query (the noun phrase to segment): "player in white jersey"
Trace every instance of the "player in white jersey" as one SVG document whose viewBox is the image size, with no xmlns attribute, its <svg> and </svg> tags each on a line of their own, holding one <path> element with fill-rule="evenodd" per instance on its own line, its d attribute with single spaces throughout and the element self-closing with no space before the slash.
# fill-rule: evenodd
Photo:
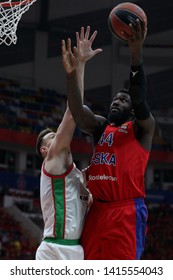
<svg viewBox="0 0 173 280">
<path fill-rule="evenodd" d="M 88 208 L 89 193 L 84 183 L 84 179 L 82 173 L 78 170 L 73 162 L 70 145 L 75 128 L 75 123 L 68 106 L 60 124 L 55 134 L 50 128 L 41 131 L 37 139 L 36 150 L 43 160 L 40 183 L 40 192 L 41 206 L 44 223 L 43 239 L 37 250 L 36 255 L 36 260 L 79 260 L 84 258 L 84 254 L 82 246 L 80 244 L 80 238 L 85 218 Z M 96 30 L 90 38 L 90 27 L 87 28 L 85 33 L 82 26 L 80 34 L 76 32 L 77 47 L 74 48 L 74 54 L 78 56 L 79 60 L 79 63 L 77 67 L 77 81 L 83 94 L 83 82 L 85 62 L 101 51 L 102 49 L 92 50 L 92 44 L 97 34 Z M 73 68 L 76 69 L 76 61 L 71 52 L 71 40 L 68 38 L 67 47 L 64 39 L 62 42 L 62 57 L 64 68 L 66 69 L 67 79 L 71 79 L 67 72 L 71 73 Z M 68 57 L 72 58 L 70 64 Z"/>
</svg>

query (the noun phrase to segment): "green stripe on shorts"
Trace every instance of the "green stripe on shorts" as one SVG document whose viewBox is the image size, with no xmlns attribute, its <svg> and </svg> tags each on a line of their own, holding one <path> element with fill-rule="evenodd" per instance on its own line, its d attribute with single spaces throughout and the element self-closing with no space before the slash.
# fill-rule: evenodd
<svg viewBox="0 0 173 280">
<path fill-rule="evenodd" d="M 54 238 L 50 238 L 47 237 L 43 239 L 45 240 L 43 241 L 47 242 L 54 243 L 62 245 L 78 245 L 80 244 L 79 240 L 80 241 L 79 239 L 64 239 Z"/>
</svg>

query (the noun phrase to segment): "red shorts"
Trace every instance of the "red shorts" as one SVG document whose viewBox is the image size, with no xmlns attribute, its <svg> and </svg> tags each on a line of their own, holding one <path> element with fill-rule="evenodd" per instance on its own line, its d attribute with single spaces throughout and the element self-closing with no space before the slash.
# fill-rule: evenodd
<svg viewBox="0 0 173 280">
<path fill-rule="evenodd" d="M 81 239 L 81 243 L 84 249 L 84 259 L 89 260 L 133 260 L 140 259 L 142 253 L 144 249 L 145 238 L 146 234 L 147 209 L 143 199 L 135 199 L 126 201 L 118 202 L 102 202 L 94 201 L 88 213 L 82 234 Z"/>
</svg>

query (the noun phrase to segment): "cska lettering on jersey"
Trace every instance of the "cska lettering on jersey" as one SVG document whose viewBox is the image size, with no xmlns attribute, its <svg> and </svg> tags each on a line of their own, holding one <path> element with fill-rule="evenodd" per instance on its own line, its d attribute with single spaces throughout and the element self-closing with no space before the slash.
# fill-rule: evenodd
<svg viewBox="0 0 173 280">
<path fill-rule="evenodd" d="M 108 153 L 100 152 L 96 152 L 92 158 L 92 163 L 96 165 L 101 164 L 111 165 L 116 166 L 116 156 L 117 155 Z M 105 138 L 105 133 L 103 133 L 101 137 L 99 142 L 98 143 L 99 146 L 103 146 L 103 143 L 105 146 L 105 144 L 109 146 L 109 147 L 112 146 L 113 142 L 113 139 L 114 133 L 112 133 L 108 134 Z"/>
<path fill-rule="evenodd" d="M 103 153 L 95 153 L 92 159 L 92 163 L 96 165 L 99 164 L 115 165 L 114 166 L 116 165 L 116 158 L 115 154 L 105 153 L 101 152 Z"/>
</svg>

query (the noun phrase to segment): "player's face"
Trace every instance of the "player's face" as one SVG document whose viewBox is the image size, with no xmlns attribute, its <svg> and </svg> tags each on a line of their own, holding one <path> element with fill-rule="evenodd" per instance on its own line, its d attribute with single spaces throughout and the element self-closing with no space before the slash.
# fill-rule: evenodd
<svg viewBox="0 0 173 280">
<path fill-rule="evenodd" d="M 118 126 L 122 124 L 130 118 L 131 114 L 132 106 L 130 97 L 127 93 L 119 92 L 119 93 L 115 95 L 110 106 L 108 118 L 110 123 L 112 123 L 116 126 Z"/>
</svg>

